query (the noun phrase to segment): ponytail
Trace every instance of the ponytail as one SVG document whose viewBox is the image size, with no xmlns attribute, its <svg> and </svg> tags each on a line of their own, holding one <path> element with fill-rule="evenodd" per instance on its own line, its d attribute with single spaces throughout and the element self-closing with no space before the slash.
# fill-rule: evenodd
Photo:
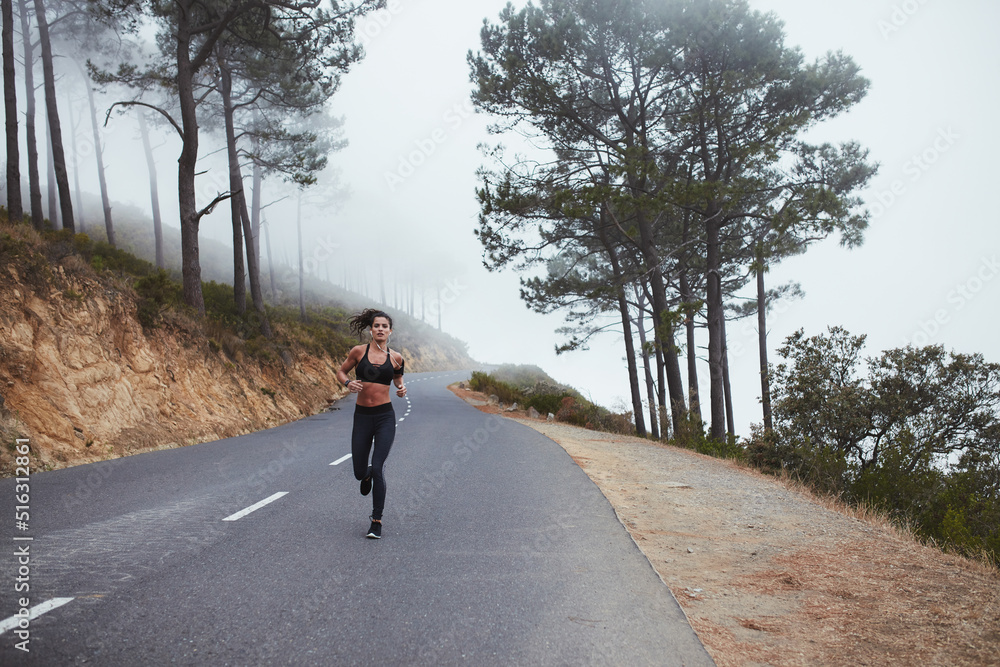
<svg viewBox="0 0 1000 667">
<path fill-rule="evenodd" d="M 386 313 L 380 310 L 369 308 L 356 315 L 349 320 L 349 327 L 351 331 L 355 333 L 361 338 L 364 331 L 372 325 L 376 317 L 383 317 L 388 320 L 390 329 L 392 328 L 392 318 Z"/>
</svg>

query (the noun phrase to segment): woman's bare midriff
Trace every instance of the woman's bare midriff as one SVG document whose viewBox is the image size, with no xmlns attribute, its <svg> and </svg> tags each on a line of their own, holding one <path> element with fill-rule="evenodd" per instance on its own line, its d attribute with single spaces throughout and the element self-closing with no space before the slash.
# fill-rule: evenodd
<svg viewBox="0 0 1000 667">
<path fill-rule="evenodd" d="M 389 391 L 390 386 L 376 383 L 363 383 L 363 388 L 357 397 L 356 404 L 363 407 L 372 407 L 384 404 L 390 402 Z"/>
</svg>

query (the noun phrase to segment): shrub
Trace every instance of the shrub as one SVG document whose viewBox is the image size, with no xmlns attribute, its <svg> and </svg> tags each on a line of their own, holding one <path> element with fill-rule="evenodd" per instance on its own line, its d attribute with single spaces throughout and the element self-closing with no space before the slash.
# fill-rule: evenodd
<svg viewBox="0 0 1000 667">
<path fill-rule="evenodd" d="M 100 258 L 102 267 L 107 270 L 117 271 L 137 277 L 143 277 L 157 272 L 159 270 L 151 262 L 141 259 L 122 249 L 113 247 L 108 242 L 100 241 L 93 244 L 91 264 L 94 267 L 94 260 Z"/>
<path fill-rule="evenodd" d="M 474 371 L 470 380 L 470 387 L 474 390 L 488 395 L 495 394 L 502 403 L 509 404 L 516 403 L 523 404 L 525 401 L 525 396 L 517 387 L 502 381 L 498 380 L 489 374 L 477 371 Z"/>
<path fill-rule="evenodd" d="M 162 309 L 181 304 L 182 290 L 180 285 L 173 281 L 165 271 L 161 269 L 146 275 L 135 282 L 134 289 L 140 298 L 137 307 L 137 317 L 144 328 L 151 329 L 158 325 Z"/>
<path fill-rule="evenodd" d="M 555 418 L 559 421 L 583 427 L 588 427 L 589 421 L 585 412 L 577 403 L 575 398 L 568 396 L 561 400 L 559 409 L 555 414 Z"/>
<path fill-rule="evenodd" d="M 559 394 L 548 394 L 534 395 L 527 398 L 525 403 L 525 407 L 534 407 L 540 414 L 554 414 L 560 409 L 563 399 L 571 396 L 563 392 Z"/>
</svg>

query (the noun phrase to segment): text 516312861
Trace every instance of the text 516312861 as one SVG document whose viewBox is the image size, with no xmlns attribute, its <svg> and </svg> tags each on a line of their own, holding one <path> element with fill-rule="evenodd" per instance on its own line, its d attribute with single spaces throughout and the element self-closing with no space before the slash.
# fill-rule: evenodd
<svg viewBox="0 0 1000 667">
<path fill-rule="evenodd" d="M 30 442 L 26 439 L 17 439 L 15 447 L 16 454 L 15 503 L 15 523 L 16 533 L 13 538 L 15 542 L 15 554 L 17 561 L 14 585 L 15 598 L 18 602 L 17 625 L 13 633 L 17 638 L 15 648 L 27 652 L 30 639 L 29 625 L 30 621 L 30 543 L 33 538 L 27 535 L 29 529 L 30 513 Z"/>
</svg>

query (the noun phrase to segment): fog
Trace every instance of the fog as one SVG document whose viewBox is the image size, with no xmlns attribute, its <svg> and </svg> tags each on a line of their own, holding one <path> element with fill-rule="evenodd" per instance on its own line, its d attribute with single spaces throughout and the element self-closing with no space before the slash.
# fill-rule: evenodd
<svg viewBox="0 0 1000 667">
<path fill-rule="evenodd" d="M 1000 340 L 995 331 L 1000 293 L 1000 226 L 993 199 L 996 155 L 1000 153 L 1000 136 L 992 120 L 1000 101 L 1000 46 L 992 33 L 1000 23 L 1000 6 L 991 1 L 753 0 L 753 7 L 777 13 L 786 23 L 786 44 L 800 46 L 809 60 L 838 49 L 854 57 L 872 83 L 868 97 L 847 114 L 821 126 L 810 139 L 860 141 L 881 168 L 865 196 L 874 216 L 863 247 L 850 251 L 829 240 L 771 270 L 770 284 L 797 280 L 806 294 L 802 300 L 779 304 L 769 320 L 771 360 L 784 337 L 802 327 L 810 336 L 836 324 L 868 337 L 868 354 L 903 345 L 937 343 L 961 352 L 983 352 L 989 361 L 1000 361 Z M 471 356 L 485 363 L 533 363 L 604 405 L 624 409 L 630 403 L 620 334 L 608 333 L 593 340 L 589 350 L 555 355 L 563 316 L 533 314 L 519 301 L 517 273 L 485 271 L 474 231 L 478 212 L 475 171 L 485 160 L 476 147 L 480 142 L 517 141 L 487 135 L 488 118 L 472 113 L 467 53 L 476 50 L 483 18 L 495 19 L 507 0 L 390 0 L 389 7 L 358 25 L 368 56 L 344 78 L 331 110 L 343 118 L 348 147 L 331 155 L 323 189 L 303 196 L 302 217 L 308 270 L 338 282 L 367 275 L 370 295 L 377 296 L 380 269 L 391 289 L 414 286 L 446 331 L 467 342 Z M 147 171 L 132 116 L 112 116 L 103 134 L 111 200 L 149 210 Z M 750 423 L 760 421 L 755 321 L 729 323 L 729 347 L 737 429 L 744 436 Z M 294 188 L 265 184 L 265 215 L 277 259 L 296 260 L 297 199 Z M 176 169 L 180 140 L 158 127 L 155 140 L 164 223 L 177 226 Z M 228 185 L 220 138 L 203 133 L 198 186 L 200 207 Z M 232 243 L 229 209 L 224 205 L 201 222 L 202 238 Z M 85 162 L 80 171 L 83 189 L 97 192 L 97 177 Z M 86 158 L 88 126 L 76 118 L 81 160 Z M 707 397 L 707 362 L 699 369 Z M 107 107 L 115 95 L 104 95 L 97 103 Z"/>
</svg>

